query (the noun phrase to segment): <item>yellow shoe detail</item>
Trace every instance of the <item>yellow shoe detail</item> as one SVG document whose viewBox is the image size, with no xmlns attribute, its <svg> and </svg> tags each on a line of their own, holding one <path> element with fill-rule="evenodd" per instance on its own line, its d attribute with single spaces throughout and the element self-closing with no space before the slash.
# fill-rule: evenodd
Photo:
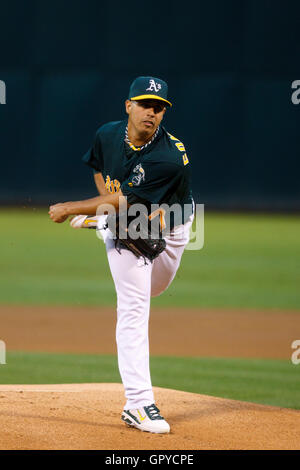
<svg viewBox="0 0 300 470">
<path fill-rule="evenodd" d="M 146 419 L 146 414 L 143 418 L 140 412 L 139 411 L 138 409 L 137 411 L 139 416 L 141 420 L 142 421 Z"/>
<path fill-rule="evenodd" d="M 97 223 L 97 220 L 90 219 L 86 219 L 84 222 L 84 225 L 89 225 L 89 223 Z"/>
</svg>

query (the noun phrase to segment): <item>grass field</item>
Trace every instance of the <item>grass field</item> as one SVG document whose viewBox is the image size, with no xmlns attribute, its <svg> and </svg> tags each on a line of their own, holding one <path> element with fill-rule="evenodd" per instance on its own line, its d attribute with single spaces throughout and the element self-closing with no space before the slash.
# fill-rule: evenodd
<svg viewBox="0 0 300 470">
<path fill-rule="evenodd" d="M 185 391 L 265 404 L 300 409 L 300 400 L 299 396 L 300 382 L 299 369 L 290 362 L 275 360 L 255 360 L 210 358 L 151 357 L 152 385 Z M 5 384 L 47 384 L 66 383 L 121 382 L 117 366 L 117 360 L 115 356 L 103 355 L 81 355 L 34 353 L 15 353 L 8 353 L 7 364 L 0 366 L 0 383 Z"/>
<path fill-rule="evenodd" d="M 152 302 L 154 306 L 210 307 L 229 308 L 241 307 L 263 309 L 300 309 L 300 216 L 217 214 L 207 213 L 205 217 L 205 247 L 198 251 L 186 251 L 175 281 L 166 293 Z M 50 221 L 46 209 L 1 209 L 1 221 L 0 243 L 2 248 L 0 277 L 1 291 L 0 304 L 89 305 L 115 305 L 115 294 L 103 243 L 98 240 L 94 231 L 71 229 L 67 223 L 55 224 Z M 300 368 L 287 361 L 210 358 L 192 358 L 152 357 L 151 364 L 153 385 L 198 393 L 299 409 Z M 0 365 L 0 383 L 45 383 L 120 382 L 116 357 L 104 356 L 8 352 L 7 365 Z"/>
<path fill-rule="evenodd" d="M 153 305 L 162 306 L 205 307 L 230 307 L 296 309 L 300 309 L 300 216 L 260 215 L 205 214 L 205 240 L 204 249 L 197 251 L 186 251 L 176 278 L 167 292 L 162 296 L 153 300 Z M 107 262 L 103 243 L 97 239 L 94 231 L 71 229 L 68 223 L 55 224 L 48 219 L 47 210 L 24 209 L 20 210 L 2 209 L 0 240 L 2 249 L 0 278 L 1 286 L 1 303 L 36 304 L 92 304 L 115 305 L 115 293 Z"/>
</svg>

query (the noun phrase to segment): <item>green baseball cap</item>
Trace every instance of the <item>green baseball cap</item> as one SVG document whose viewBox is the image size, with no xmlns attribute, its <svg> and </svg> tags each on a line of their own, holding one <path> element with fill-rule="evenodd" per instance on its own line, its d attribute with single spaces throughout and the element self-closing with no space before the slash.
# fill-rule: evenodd
<svg viewBox="0 0 300 470">
<path fill-rule="evenodd" d="M 167 83 L 162 80 L 158 78 L 152 77 L 145 77 L 141 76 L 136 78 L 131 85 L 129 92 L 128 100 L 133 100 L 156 99 L 165 102 L 169 106 L 173 105 L 167 100 L 168 94 L 168 87 Z"/>
</svg>

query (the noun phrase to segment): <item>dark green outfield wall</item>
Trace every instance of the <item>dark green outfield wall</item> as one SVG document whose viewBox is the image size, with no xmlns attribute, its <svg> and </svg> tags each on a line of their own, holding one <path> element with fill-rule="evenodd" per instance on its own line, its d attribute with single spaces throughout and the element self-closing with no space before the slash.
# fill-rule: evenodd
<svg viewBox="0 0 300 470">
<path fill-rule="evenodd" d="M 76 0 L 11 0 L 0 5 L 0 79 L 6 82 L 6 105 L 0 105 L 0 203 L 45 203 L 94 195 L 90 171 L 80 162 L 81 155 L 88 149 L 97 127 L 104 122 L 125 117 L 123 104 L 131 81 L 138 75 L 155 75 L 169 82 L 169 93 L 175 107 L 167 114 L 165 126 L 184 142 L 193 165 L 193 189 L 198 201 L 212 207 L 247 207 L 283 209 L 300 207 L 299 167 L 300 107 L 291 102 L 291 83 L 300 78 L 300 2 L 292 0 L 223 0 L 173 2 Z"/>
</svg>

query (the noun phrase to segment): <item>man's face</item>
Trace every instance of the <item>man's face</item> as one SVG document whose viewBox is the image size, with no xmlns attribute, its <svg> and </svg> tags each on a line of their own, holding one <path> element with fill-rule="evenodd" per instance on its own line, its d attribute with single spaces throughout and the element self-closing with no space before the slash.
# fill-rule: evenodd
<svg viewBox="0 0 300 470">
<path fill-rule="evenodd" d="M 136 130 L 142 134 L 151 136 L 156 130 L 162 120 L 163 117 L 166 110 L 165 104 L 162 101 L 154 99 L 147 99 L 143 100 L 136 101 L 126 100 L 126 111 L 129 116 L 129 122 L 134 126 Z"/>
</svg>

